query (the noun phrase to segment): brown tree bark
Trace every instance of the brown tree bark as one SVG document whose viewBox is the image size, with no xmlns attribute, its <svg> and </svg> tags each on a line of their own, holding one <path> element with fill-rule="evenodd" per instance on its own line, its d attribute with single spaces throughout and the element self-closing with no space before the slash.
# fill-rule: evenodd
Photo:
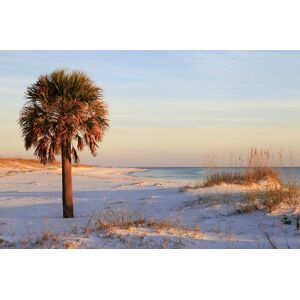
<svg viewBox="0 0 300 300">
<path fill-rule="evenodd" d="M 74 217 L 73 206 L 73 202 L 72 181 L 72 169 L 71 162 L 70 147 L 70 143 L 64 143 L 62 146 L 62 190 L 63 212 L 63 217 L 66 218 L 72 218 Z"/>
</svg>

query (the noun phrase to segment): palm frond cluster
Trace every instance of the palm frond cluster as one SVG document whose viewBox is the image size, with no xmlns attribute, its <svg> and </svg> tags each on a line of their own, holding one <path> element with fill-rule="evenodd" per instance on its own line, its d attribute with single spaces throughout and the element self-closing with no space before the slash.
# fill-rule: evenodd
<svg viewBox="0 0 300 300">
<path fill-rule="evenodd" d="M 103 99 L 102 89 L 85 74 L 79 71 L 68 72 L 64 70 L 57 70 L 49 74 L 41 75 L 36 82 L 27 88 L 26 97 L 27 101 L 20 113 L 19 122 L 25 142 L 26 151 L 33 146 L 35 150 L 33 154 L 40 158 L 40 162 L 44 164 L 55 161 L 55 156 L 61 154 L 62 145 L 66 149 L 68 157 L 76 162 L 80 162 L 77 151 L 81 151 L 86 145 L 90 150 L 92 155 L 96 156 L 97 143 L 102 141 L 105 131 L 109 128 L 108 112 L 108 108 Z"/>
</svg>

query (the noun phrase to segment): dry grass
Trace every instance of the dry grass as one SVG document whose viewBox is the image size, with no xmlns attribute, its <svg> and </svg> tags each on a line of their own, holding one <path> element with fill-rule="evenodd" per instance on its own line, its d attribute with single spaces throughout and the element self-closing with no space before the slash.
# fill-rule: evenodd
<svg viewBox="0 0 300 300">
<path fill-rule="evenodd" d="M 150 240 L 144 242 L 144 238 L 148 235 L 150 236 L 160 235 L 160 234 L 175 238 L 177 238 L 177 242 L 172 241 L 172 248 L 183 248 L 184 244 L 183 240 L 188 238 L 203 239 L 205 234 L 201 231 L 200 224 L 193 229 L 186 228 L 180 224 L 179 220 L 172 220 L 168 219 L 158 220 L 147 218 L 139 214 L 130 213 L 126 210 L 114 210 L 110 208 L 104 208 L 99 213 L 89 225 L 84 227 L 85 231 L 90 233 L 95 232 L 99 234 L 103 237 L 103 233 L 108 238 L 115 237 L 125 244 L 129 248 L 166 248 L 170 246 L 171 241 L 165 238 L 160 244 L 151 245 Z"/>
<path fill-rule="evenodd" d="M 99 213 L 94 222 L 94 224 L 90 223 L 89 230 L 85 226 L 85 230 L 90 231 L 110 231 L 115 229 L 119 229 L 142 228 L 150 228 L 158 230 L 166 229 L 170 229 L 176 227 L 177 225 L 175 221 L 167 220 L 159 220 L 159 221 L 149 218 L 148 219 L 141 215 L 142 214 L 131 213 L 127 210 L 114 210 L 110 208 L 103 208 Z"/>
<path fill-rule="evenodd" d="M 87 248 L 87 245 L 81 240 L 75 237 L 75 235 L 68 235 L 66 236 L 62 234 L 46 229 L 41 234 L 37 235 L 28 235 L 23 237 L 20 241 L 18 245 L 11 244 L 6 246 L 7 248 L 11 248 L 36 249 L 34 248 L 41 249 L 78 249 Z"/>
<path fill-rule="evenodd" d="M 215 185 L 219 185 L 224 183 L 227 184 L 250 185 L 254 183 L 259 183 L 264 180 L 269 180 L 281 184 L 279 168 L 271 167 L 272 164 L 280 164 L 282 157 L 282 153 L 272 154 L 269 150 L 265 150 L 251 149 L 249 153 L 248 159 L 246 159 L 246 165 L 235 165 L 235 167 L 244 167 L 238 171 L 227 171 L 219 172 L 215 167 L 215 163 L 213 168 L 209 168 L 209 172 L 206 176 L 203 187 L 210 187 Z M 239 158 L 240 163 L 244 163 L 245 160 Z"/>
<path fill-rule="evenodd" d="M 203 188 L 203 185 L 201 184 L 196 184 L 194 185 L 186 185 L 179 188 L 179 192 L 183 193 L 188 191 L 191 190 L 196 189 Z"/>
<path fill-rule="evenodd" d="M 283 186 L 279 188 L 271 189 L 267 189 L 259 194 L 258 196 L 260 200 L 262 205 L 266 211 L 270 213 L 281 205 L 291 209 L 291 210 L 295 210 L 298 207 L 299 203 L 299 195 L 300 197 L 299 189 L 296 185 L 288 184 L 287 186 Z"/>
<path fill-rule="evenodd" d="M 210 187 L 223 184 L 235 184 L 248 186 L 254 184 L 258 184 L 263 181 L 268 181 L 276 183 L 280 185 L 282 184 L 281 176 L 279 167 L 271 167 L 275 164 L 280 165 L 282 158 L 282 153 L 273 154 L 268 150 L 251 149 L 249 153 L 249 157 L 245 160 L 239 157 L 239 161 L 243 164 L 246 162 L 246 165 L 238 165 L 233 166 L 239 168 L 238 171 L 234 170 L 219 171 L 216 161 L 211 161 L 207 164 L 208 171 L 202 184 L 198 183 L 194 185 L 186 185 L 179 188 L 179 192 L 188 192 L 189 190 L 193 190 L 201 188 Z"/>
<path fill-rule="evenodd" d="M 253 169 L 246 169 L 245 173 L 239 172 L 226 172 L 212 173 L 207 175 L 204 182 L 203 187 L 209 187 L 222 184 L 250 185 L 254 183 L 259 183 L 264 180 L 270 180 L 274 182 L 281 183 L 279 171 L 273 168 L 267 167 L 261 168 L 263 167 L 258 167 Z"/>
<path fill-rule="evenodd" d="M 181 209 L 190 208 L 195 209 L 193 208 L 197 208 L 200 206 L 204 206 L 208 205 L 209 207 L 229 204 L 230 200 L 229 194 L 225 193 L 224 194 L 216 195 L 204 195 L 206 196 L 199 195 L 196 200 L 191 200 L 183 202 L 180 208 Z"/>
<path fill-rule="evenodd" d="M 135 213 L 131 213 L 124 209 L 120 210 L 114 210 L 110 208 L 104 208 L 96 215 L 91 216 L 86 225 L 82 227 L 71 227 L 67 234 L 59 233 L 52 230 L 48 230 L 45 224 L 46 228 L 41 234 L 28 234 L 19 241 L 15 243 L 4 243 L 0 244 L 0 248 L 45 249 L 78 249 L 90 247 L 87 242 L 92 233 L 103 240 L 99 243 L 105 243 L 105 239 L 112 239 L 111 243 L 122 242 L 126 248 L 184 248 L 189 239 L 203 239 L 204 235 L 199 224 L 192 229 L 186 228 L 180 224 L 180 221 L 176 219 L 167 219 L 157 220 L 145 217 Z"/>
<path fill-rule="evenodd" d="M 245 194 L 245 198 L 243 202 L 237 203 L 236 208 L 236 213 L 241 214 L 254 212 L 253 211 L 259 210 L 259 206 L 257 200 L 257 193 L 254 191 L 252 191 Z"/>
<path fill-rule="evenodd" d="M 83 249 L 88 248 L 86 244 L 87 243 L 85 243 L 79 239 L 65 239 L 63 243 L 63 248 L 66 249 Z"/>
<path fill-rule="evenodd" d="M 117 228 L 127 229 L 131 227 L 135 227 L 144 226 L 146 221 L 144 217 L 135 215 L 136 214 L 132 214 L 125 210 L 121 210 L 117 211 L 110 208 L 104 208 L 106 209 L 102 209 L 98 215 L 94 225 L 97 231 L 114 229 Z"/>
<path fill-rule="evenodd" d="M 34 235 L 30 235 L 23 237 L 20 241 L 20 247 L 23 248 L 58 248 L 59 244 L 60 244 L 61 238 L 58 234 L 48 230 L 43 230 L 45 231 L 41 234 L 36 236 Z"/>
<path fill-rule="evenodd" d="M 39 238 L 35 241 L 36 245 L 42 245 L 40 246 L 51 243 L 49 244 L 58 243 L 60 241 L 60 237 L 59 234 L 48 230 L 45 230 Z"/>
<path fill-rule="evenodd" d="M 300 201 L 300 191 L 297 185 L 291 184 L 286 185 L 281 185 L 280 187 L 272 188 L 268 188 L 262 191 L 253 190 L 245 194 L 245 198 L 242 202 L 237 204 L 236 213 L 248 213 L 252 212 L 256 210 L 262 210 L 268 213 L 271 213 L 278 208 L 281 207 L 290 209 L 291 211 L 295 211 L 299 207 Z"/>
</svg>

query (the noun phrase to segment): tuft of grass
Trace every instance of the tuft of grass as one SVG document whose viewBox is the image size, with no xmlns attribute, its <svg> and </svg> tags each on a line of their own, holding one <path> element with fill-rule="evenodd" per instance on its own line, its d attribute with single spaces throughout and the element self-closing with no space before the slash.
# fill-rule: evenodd
<svg viewBox="0 0 300 300">
<path fill-rule="evenodd" d="M 222 183 L 229 184 L 246 185 L 250 185 L 254 183 L 259 183 L 264 180 L 271 180 L 278 183 L 281 183 L 280 175 L 278 170 L 268 167 L 260 168 L 262 167 L 258 167 L 253 169 L 246 169 L 245 173 L 237 172 L 224 172 L 212 173 L 207 175 L 204 182 L 203 187 L 209 187 L 224 184 Z"/>
<path fill-rule="evenodd" d="M 38 245 L 44 245 L 46 243 L 57 243 L 59 240 L 60 239 L 58 234 L 48 230 L 45 230 L 42 234 L 35 242 Z"/>
<path fill-rule="evenodd" d="M 143 216 L 134 213 L 130 213 L 126 210 L 113 210 L 110 208 L 103 208 L 99 213 L 94 223 L 94 227 L 90 226 L 90 232 L 95 230 L 98 231 L 109 231 L 115 229 L 129 229 L 135 227 L 139 227 L 150 228 L 158 230 L 174 228 L 174 224 L 169 220 L 162 220 L 158 221 L 153 219 L 147 219 Z"/>
<path fill-rule="evenodd" d="M 199 225 L 193 229 L 189 229 L 185 227 L 180 224 L 179 220 L 172 220 L 168 219 L 162 220 L 157 220 L 130 213 L 126 210 L 113 210 L 110 208 L 106 208 L 101 210 L 96 219 L 93 226 L 90 226 L 90 232 L 102 232 L 107 234 L 107 238 L 113 236 L 119 238 L 119 240 L 125 243 L 129 241 L 128 236 L 118 232 L 118 229 L 131 231 L 133 229 L 140 228 L 144 230 L 149 228 L 149 232 L 153 232 L 153 231 L 158 233 L 163 232 L 171 236 L 176 236 L 181 240 L 186 238 L 190 238 L 203 239 L 204 235 Z M 130 237 L 134 240 L 131 240 L 132 243 L 140 243 L 139 239 L 143 239 L 147 234 L 141 235 L 138 237 Z M 162 247 L 166 247 L 169 245 L 169 241 L 164 241 Z M 173 247 L 177 247 L 182 241 L 177 246 L 173 245 Z"/>
<path fill-rule="evenodd" d="M 266 211 L 270 213 L 277 208 L 282 204 L 289 208 L 293 210 L 295 210 L 299 204 L 299 189 L 297 185 L 289 184 L 288 185 L 283 187 L 272 189 L 267 189 L 259 194 L 259 197 L 262 205 Z"/>
<path fill-rule="evenodd" d="M 61 238 L 58 234 L 53 232 L 46 229 L 40 235 L 36 236 L 25 236 L 20 242 L 21 249 L 22 248 L 59 248 L 59 245 Z"/>
<path fill-rule="evenodd" d="M 183 186 L 179 188 L 179 192 L 187 192 L 190 190 L 201 188 L 210 187 L 217 185 L 226 184 L 231 184 L 244 185 L 248 186 L 253 184 L 257 184 L 263 181 L 269 181 L 282 185 L 283 183 L 281 179 L 280 169 L 277 167 L 271 167 L 272 164 L 278 164 L 282 159 L 282 153 L 277 154 L 272 154 L 269 150 L 265 150 L 251 149 L 248 159 L 244 162 L 244 160 L 240 158 L 239 161 L 243 163 L 243 166 L 239 165 L 240 168 L 237 172 L 236 170 L 232 171 L 228 170 L 224 171 L 219 171 L 215 163 L 210 162 L 209 170 L 206 175 L 203 184 L 187 185 Z M 274 163 L 274 157 L 276 158 Z"/>
<path fill-rule="evenodd" d="M 179 188 L 179 192 L 184 193 L 184 192 L 188 192 L 189 190 L 193 190 L 201 188 L 203 188 L 203 185 L 201 184 L 196 184 L 194 185 L 186 185 Z"/>
<path fill-rule="evenodd" d="M 213 195 L 207 196 L 209 195 L 204 196 L 202 195 L 198 195 L 197 199 L 192 200 L 184 201 L 181 206 L 181 209 L 190 208 L 196 208 L 203 205 L 204 206 L 208 205 L 209 207 L 227 204 L 231 201 L 230 200 L 228 196 L 228 194 L 222 194 L 222 195 L 215 196 L 217 195 Z"/>
<path fill-rule="evenodd" d="M 254 191 L 252 191 L 245 194 L 245 198 L 243 202 L 239 203 L 237 203 L 236 212 L 238 214 L 243 214 L 250 213 L 254 211 L 259 210 L 259 205 L 257 201 L 257 193 Z"/>
<path fill-rule="evenodd" d="M 246 193 L 242 202 L 237 204 L 236 213 L 249 213 L 257 210 L 261 210 L 271 213 L 280 206 L 282 205 L 294 211 L 296 210 L 300 203 L 300 191 L 297 185 L 289 184 L 286 186 L 282 186 L 274 188 L 268 188 L 262 191 L 251 191 Z"/>
<path fill-rule="evenodd" d="M 97 231 L 113 229 L 118 228 L 127 229 L 131 227 L 136 227 L 145 225 L 145 219 L 144 217 L 131 214 L 127 211 L 123 210 L 117 211 L 110 208 L 105 208 L 100 211 L 95 222 L 96 229 Z"/>
<path fill-rule="evenodd" d="M 78 239 L 74 240 L 71 240 L 65 239 L 63 243 L 63 248 L 66 249 L 80 249 L 87 248 L 87 245 L 82 241 Z"/>
<path fill-rule="evenodd" d="M 191 186 L 187 185 L 183 186 L 179 188 L 179 192 L 182 193 L 187 192 L 190 188 L 191 190 Z"/>
<path fill-rule="evenodd" d="M 7 246 L 9 247 L 13 246 L 14 248 L 18 247 L 28 249 L 79 249 L 88 247 L 84 242 L 79 239 L 75 237 L 74 233 L 68 236 L 46 229 L 39 235 L 29 235 L 25 236 L 21 239 L 20 243 L 14 246 L 12 244 Z"/>
<path fill-rule="evenodd" d="M 276 155 L 272 154 L 269 150 L 261 150 L 253 148 L 250 152 L 246 161 L 240 157 L 238 161 L 244 165 L 239 165 L 239 168 L 243 166 L 243 170 L 235 171 L 229 171 L 223 172 L 217 171 L 216 166 L 217 165 L 213 164 L 214 167 L 210 169 L 210 171 L 205 178 L 204 187 L 210 187 L 215 185 L 219 185 L 223 183 L 227 184 L 250 185 L 254 183 L 258 183 L 264 180 L 270 180 L 277 183 L 281 184 L 280 173 L 278 168 L 271 167 L 271 165 L 276 164 L 282 160 L 282 152 Z"/>
</svg>

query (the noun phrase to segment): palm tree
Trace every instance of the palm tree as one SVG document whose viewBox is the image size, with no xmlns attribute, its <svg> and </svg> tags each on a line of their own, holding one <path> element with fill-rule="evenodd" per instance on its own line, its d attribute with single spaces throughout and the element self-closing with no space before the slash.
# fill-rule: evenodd
<svg viewBox="0 0 300 300">
<path fill-rule="evenodd" d="M 37 156 L 42 164 L 54 162 L 56 155 L 61 155 L 62 169 L 62 191 L 63 213 L 64 218 L 74 218 L 73 207 L 72 176 L 71 171 L 72 158 L 75 163 L 79 162 L 77 151 L 81 151 L 86 146 L 90 149 L 91 155 L 96 156 L 97 143 L 102 141 L 105 132 L 109 126 L 107 105 L 103 100 L 102 89 L 95 84 L 85 73 L 78 71 L 68 72 L 62 69 L 54 71 L 50 74 L 41 75 L 36 82 L 29 86 L 25 94 L 27 101 L 20 113 L 19 121 L 24 139 L 26 151 L 32 147 L 35 149 L 34 155 Z"/>
</svg>

